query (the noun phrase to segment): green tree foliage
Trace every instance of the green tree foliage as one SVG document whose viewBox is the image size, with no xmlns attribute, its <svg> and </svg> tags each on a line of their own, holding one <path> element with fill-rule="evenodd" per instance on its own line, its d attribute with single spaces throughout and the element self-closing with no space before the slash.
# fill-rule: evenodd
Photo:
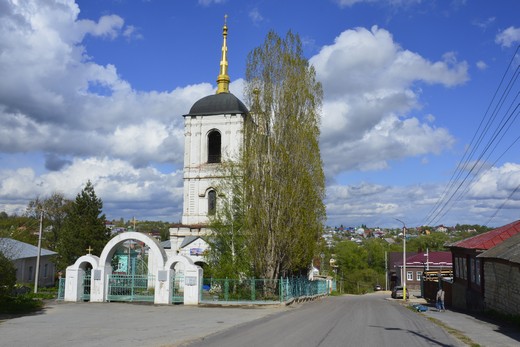
<svg viewBox="0 0 520 347">
<path fill-rule="evenodd" d="M 451 238 L 448 234 L 441 232 L 434 232 L 428 235 L 422 235 L 418 237 L 407 240 L 407 250 L 416 252 L 421 251 L 426 251 L 427 248 L 431 251 L 447 251 L 446 244 L 452 242 Z"/>
<path fill-rule="evenodd" d="M 58 269 L 64 269 L 68 266 L 74 263 L 77 258 L 87 253 L 86 249 L 90 247 L 94 250 L 91 253 L 99 256 L 110 236 L 109 230 L 105 226 L 106 217 L 102 212 L 103 203 L 101 199 L 96 196 L 92 183 L 88 181 L 83 189 L 68 206 L 61 234 L 57 247 L 58 255 Z"/>
<path fill-rule="evenodd" d="M 245 94 L 254 120 L 245 124 L 242 166 L 242 182 L 244 190 L 244 228 L 247 233 L 248 249 L 252 259 L 254 274 L 266 278 L 276 278 L 281 275 L 307 270 L 316 251 L 317 243 L 322 231 L 325 214 L 324 204 L 325 184 L 319 145 L 319 125 L 323 92 L 321 84 L 317 81 L 314 69 L 303 56 L 302 46 L 299 36 L 289 32 L 283 39 L 271 30 L 263 44 L 248 55 Z"/>
<path fill-rule="evenodd" d="M 400 245 L 390 245 L 381 239 L 375 238 L 365 239 L 361 245 L 351 241 L 342 241 L 336 244 L 334 250 L 339 279 L 342 283 L 341 288 L 348 293 L 360 294 L 368 291 L 372 291 L 375 284 L 385 284 L 385 252 L 389 252 L 399 250 Z"/>
<path fill-rule="evenodd" d="M 251 272 L 251 262 L 250 253 L 248 248 L 247 235 L 244 228 L 244 221 L 243 186 L 241 183 L 242 177 L 231 170 L 236 169 L 232 164 L 223 166 L 230 170 L 223 176 L 228 178 L 222 180 L 219 186 L 219 191 L 227 193 L 221 195 L 216 215 L 210 217 L 211 222 L 210 227 L 213 232 L 208 238 L 209 248 L 209 252 L 206 257 L 208 261 L 208 266 L 205 270 L 205 276 L 217 278 L 232 278 L 237 279 L 241 277 L 248 277 L 253 275 Z"/>
<path fill-rule="evenodd" d="M 0 218 L 0 237 L 12 238 L 16 240 L 34 245 L 36 245 L 38 241 L 39 220 L 31 217 L 24 216 L 12 215 L 5 218 Z"/>
<path fill-rule="evenodd" d="M 43 199 L 37 198 L 29 202 L 26 212 L 26 216 L 38 220 L 40 219 L 40 215 L 43 211 L 43 220 L 44 234 L 42 247 L 55 251 L 57 246 L 64 223 L 67 213 L 67 208 L 71 201 L 64 198 L 63 194 L 55 192 L 48 198 Z"/>
<path fill-rule="evenodd" d="M 350 241 L 344 241 L 337 244 L 335 248 L 335 252 L 337 263 L 343 273 L 351 273 L 356 270 L 360 270 L 368 267 L 367 261 L 368 253 L 364 246 L 359 245 L 354 242 Z"/>
<path fill-rule="evenodd" d="M 0 250 L 0 299 L 5 296 L 10 294 L 16 282 L 16 270 L 11 260 L 5 255 Z"/>
<path fill-rule="evenodd" d="M 164 241 L 169 239 L 169 230 L 171 223 L 167 222 L 159 221 L 150 221 L 147 220 L 143 221 L 136 221 L 136 231 L 148 234 L 155 233 L 159 233 L 160 237 L 160 241 Z M 122 226 L 132 228 L 133 230 L 133 221 L 129 220 L 127 224 L 123 224 Z"/>
</svg>

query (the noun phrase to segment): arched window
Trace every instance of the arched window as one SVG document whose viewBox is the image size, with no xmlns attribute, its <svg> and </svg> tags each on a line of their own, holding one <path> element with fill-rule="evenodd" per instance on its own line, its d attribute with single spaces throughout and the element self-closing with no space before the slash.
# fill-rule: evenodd
<svg viewBox="0 0 520 347">
<path fill-rule="evenodd" d="M 215 215 L 216 211 L 217 199 L 216 191 L 212 190 L 211 189 L 208 193 L 208 215 Z"/>
<path fill-rule="evenodd" d="M 221 161 L 221 135 L 219 131 L 213 130 L 208 135 L 208 163 L 220 163 Z"/>
</svg>

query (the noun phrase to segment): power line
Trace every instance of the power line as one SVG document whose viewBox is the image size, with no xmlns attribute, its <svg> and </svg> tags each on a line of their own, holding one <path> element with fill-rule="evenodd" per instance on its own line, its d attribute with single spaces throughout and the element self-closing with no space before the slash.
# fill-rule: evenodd
<svg viewBox="0 0 520 347">
<path fill-rule="evenodd" d="M 516 121 L 519 115 L 518 110 L 520 104 L 516 102 L 520 94 L 518 92 L 509 105 L 508 109 L 496 125 L 497 117 L 501 112 L 518 80 L 520 65 L 517 65 L 516 68 L 505 87 L 503 87 L 507 77 L 511 70 L 520 48 L 520 45 L 518 45 L 509 63 L 477 128 L 471 140 L 462 157 L 439 198 L 428 214 L 425 219 L 425 225 L 432 225 L 445 216 L 451 209 L 456 201 L 460 201 L 466 194 L 472 186 L 488 160 L 498 147 L 511 128 L 512 124 Z M 476 156 L 477 150 L 482 147 L 484 140 L 493 127 L 493 124 L 496 124 L 490 138 L 481 150 L 480 154 Z M 518 140 L 518 137 L 506 149 L 493 164 L 494 166 L 498 161 Z"/>
</svg>

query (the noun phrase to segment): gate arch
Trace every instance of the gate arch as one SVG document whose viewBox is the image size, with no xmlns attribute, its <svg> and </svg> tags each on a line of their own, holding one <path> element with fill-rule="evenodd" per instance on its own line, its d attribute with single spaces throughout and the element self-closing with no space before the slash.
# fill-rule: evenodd
<svg viewBox="0 0 520 347">
<path fill-rule="evenodd" d="M 78 294 L 81 287 L 80 283 L 78 279 L 83 271 L 84 272 L 86 263 L 90 264 L 93 268 L 91 280 L 90 302 L 103 302 L 107 300 L 108 278 L 112 271 L 111 260 L 119 245 L 128 240 L 137 240 L 142 242 L 149 247 L 149 251 L 148 255 L 154 265 L 153 270 L 149 268 L 149 273 L 153 274 L 155 278 L 154 283 L 154 303 L 159 304 L 171 304 L 171 298 L 170 286 L 172 273 L 172 266 L 177 263 L 182 263 L 185 268 L 185 276 L 184 305 L 197 305 L 200 301 L 200 286 L 203 272 L 202 268 L 194 264 L 193 260 L 187 257 L 178 255 L 174 256 L 169 259 L 164 249 L 156 239 L 144 234 L 136 232 L 127 232 L 117 235 L 108 242 L 104 248 L 99 258 L 93 255 L 86 255 L 79 258 L 74 265 L 68 267 L 65 290 L 65 301 L 79 301 Z"/>
<path fill-rule="evenodd" d="M 137 240 L 142 242 L 147 245 L 150 249 L 149 256 L 152 256 L 154 263 L 161 269 L 164 265 L 167 259 L 166 253 L 163 247 L 161 247 L 159 243 L 156 239 L 144 234 L 137 232 L 126 232 L 117 235 L 108 242 L 104 248 L 100 256 L 100 261 L 99 265 L 102 267 L 106 267 L 108 262 L 110 266 L 110 262 L 119 245 L 129 240 Z"/>
<path fill-rule="evenodd" d="M 84 289 L 84 280 L 86 269 L 86 264 L 90 264 L 93 270 L 99 268 L 99 257 L 90 254 L 79 257 L 74 264 L 66 268 L 66 272 L 64 300 L 77 302 L 83 299 Z"/>
<path fill-rule="evenodd" d="M 119 245 L 129 240 L 137 240 L 142 242 L 149 247 L 149 253 L 148 255 L 154 265 L 153 275 L 157 271 L 163 270 L 167 257 L 166 253 L 157 240 L 147 235 L 137 232 L 126 232 L 117 235 L 107 242 L 99 258 L 99 266 L 97 270 L 94 270 L 94 274 L 91 286 L 91 302 L 102 302 L 107 300 L 108 282 L 108 277 L 112 272 L 111 260 Z M 159 282 L 155 281 L 155 302 L 159 294 L 157 286 Z"/>
</svg>

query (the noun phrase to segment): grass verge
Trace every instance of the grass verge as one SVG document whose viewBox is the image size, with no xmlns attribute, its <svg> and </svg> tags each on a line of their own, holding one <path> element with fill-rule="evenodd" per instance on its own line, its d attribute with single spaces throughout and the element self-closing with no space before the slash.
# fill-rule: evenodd
<svg viewBox="0 0 520 347">
<path fill-rule="evenodd" d="M 476 343 L 460 331 L 449 326 L 445 324 L 441 321 L 432 317 L 426 317 L 426 318 L 444 329 L 451 335 L 458 339 L 467 345 L 473 347 L 480 347 L 482 346 L 477 343 Z"/>
<path fill-rule="evenodd" d="M 30 296 L 22 295 L 17 296 L 4 296 L 0 297 L 0 314 L 23 314 L 30 313 L 41 310 L 43 308 L 44 304 L 42 300 L 38 298 L 34 298 Z"/>
</svg>

